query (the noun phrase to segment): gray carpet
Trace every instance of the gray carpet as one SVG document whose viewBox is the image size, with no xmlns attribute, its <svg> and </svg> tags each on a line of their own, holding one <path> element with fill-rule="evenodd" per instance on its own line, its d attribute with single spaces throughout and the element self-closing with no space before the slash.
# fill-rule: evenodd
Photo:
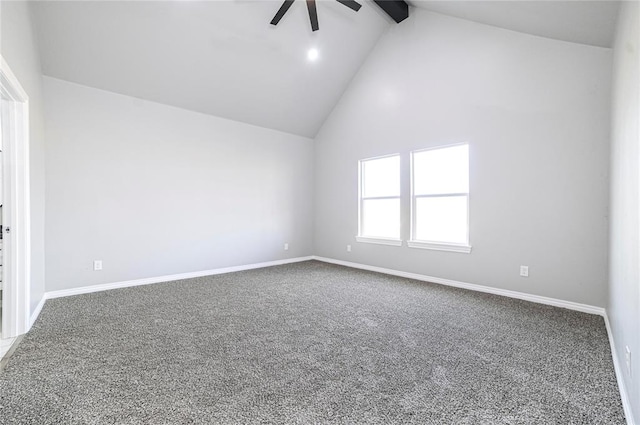
<svg viewBox="0 0 640 425">
<path fill-rule="evenodd" d="M 32 331 L 26 336 L 0 376 L 0 423 L 81 424 L 336 423 L 401 424 L 624 424 L 605 326 L 601 317 L 505 298 L 315 262 L 307 262 L 250 271 L 104 292 L 48 301 Z"/>
</svg>

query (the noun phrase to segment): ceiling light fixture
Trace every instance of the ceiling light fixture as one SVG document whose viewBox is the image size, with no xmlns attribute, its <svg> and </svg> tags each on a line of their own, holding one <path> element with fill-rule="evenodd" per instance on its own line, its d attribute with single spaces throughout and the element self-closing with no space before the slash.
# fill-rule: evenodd
<svg viewBox="0 0 640 425">
<path fill-rule="evenodd" d="M 316 48 L 312 48 L 308 50 L 307 55 L 308 60 L 314 62 L 312 61 L 316 61 L 319 57 L 319 52 Z"/>
</svg>

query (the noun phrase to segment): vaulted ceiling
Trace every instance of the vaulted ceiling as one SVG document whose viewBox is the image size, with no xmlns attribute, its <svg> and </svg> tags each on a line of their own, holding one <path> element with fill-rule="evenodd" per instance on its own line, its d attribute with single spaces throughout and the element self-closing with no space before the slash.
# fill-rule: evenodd
<svg viewBox="0 0 640 425">
<path fill-rule="evenodd" d="M 320 31 L 311 32 L 305 1 L 297 0 L 277 26 L 269 25 L 282 0 L 237 0 L 215 1 L 177 0 L 172 1 L 40 1 L 32 3 L 40 47 L 43 71 L 45 75 L 97 88 L 303 136 L 314 137 L 375 44 L 389 26 L 397 25 L 370 0 L 362 0 L 363 7 L 356 13 L 334 0 L 317 0 Z M 541 36 L 599 46 L 611 46 L 618 4 L 612 1 L 440 1 L 412 0 L 411 5 L 441 13 Z M 311 62 L 307 56 L 310 49 L 317 49 L 318 59 Z"/>
<path fill-rule="evenodd" d="M 40 2 L 33 4 L 44 74 L 85 85 L 256 125 L 310 137 L 314 136 L 381 35 L 391 22 L 374 4 L 366 2 L 357 14 L 335 1 L 318 2 L 319 31 L 311 32 L 305 1 L 296 1 L 277 27 L 269 24 L 282 1 L 183 1 L 102 1 Z M 319 58 L 313 63 L 306 58 L 311 48 L 318 49 Z"/>
<path fill-rule="evenodd" d="M 478 0 L 446 1 L 418 0 L 411 2 L 418 7 L 444 14 L 494 26 L 549 38 L 602 47 L 612 47 L 619 5 L 618 0 L 573 0 L 555 1 L 545 0 L 531 1 L 509 0 L 490 1 Z"/>
</svg>

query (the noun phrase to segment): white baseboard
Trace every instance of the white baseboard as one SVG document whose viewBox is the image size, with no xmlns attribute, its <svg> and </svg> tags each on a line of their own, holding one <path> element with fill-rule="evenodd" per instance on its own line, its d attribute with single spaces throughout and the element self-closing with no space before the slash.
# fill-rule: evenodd
<svg viewBox="0 0 640 425">
<path fill-rule="evenodd" d="M 207 276 L 223 274 L 241 271 L 287 264 L 305 261 L 312 260 L 312 256 L 301 257 L 244 265 L 201 271 L 176 274 L 146 278 L 103 284 L 93 285 L 69 289 L 46 292 L 45 298 L 50 299 L 90 293 L 122 288 L 166 282 L 193 278 Z"/>
<path fill-rule="evenodd" d="M 46 293 L 45 293 L 38 304 L 35 309 L 30 316 L 29 329 L 29 331 L 37 319 L 45 303 L 47 298 Z"/>
<path fill-rule="evenodd" d="M 630 399 L 627 391 L 624 379 L 622 378 L 624 370 L 618 360 L 617 351 L 613 334 L 607 314 L 605 312 L 604 318 L 612 355 L 615 373 L 625 416 L 628 425 L 636 425 L 633 417 L 633 413 L 631 409 Z"/>
<path fill-rule="evenodd" d="M 324 262 L 360 269 L 412 279 L 440 284 L 474 291 L 487 293 L 553 306 L 559 307 L 592 314 L 604 316 L 606 312 L 604 308 L 562 300 L 519 292 L 452 280 L 419 274 L 384 268 L 357 263 L 316 256 L 313 259 Z"/>
<path fill-rule="evenodd" d="M 597 315 L 606 316 L 604 308 L 541 296 L 458 281 L 396 270 L 328 258 L 317 256 L 306 256 L 279 260 L 201 271 L 168 275 L 80 287 L 46 292 L 43 299 L 32 315 L 31 322 L 35 321 L 44 303 L 44 300 L 121 288 L 187 279 L 228 273 L 313 260 L 402 277 L 482 292 L 549 305 L 555 306 Z"/>
<path fill-rule="evenodd" d="M 4 339 L 0 339 L 0 362 L 4 359 L 5 355 L 6 355 L 10 352 L 13 347 L 13 345 L 17 339 L 17 338 L 13 337 L 13 338 Z"/>
</svg>

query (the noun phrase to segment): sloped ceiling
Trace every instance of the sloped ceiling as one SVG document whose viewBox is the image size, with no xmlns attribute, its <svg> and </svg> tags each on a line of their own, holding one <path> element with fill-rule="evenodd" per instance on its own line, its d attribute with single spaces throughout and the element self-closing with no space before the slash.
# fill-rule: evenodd
<svg viewBox="0 0 640 425">
<path fill-rule="evenodd" d="M 269 23 L 281 4 L 281 0 L 157 1 L 49 1 L 31 2 L 37 29 L 43 69 L 45 75 L 97 88 L 304 136 L 314 137 L 379 38 L 390 25 L 397 25 L 370 0 L 362 0 L 363 7 L 356 13 L 333 0 L 318 0 L 319 31 L 312 32 L 304 0 L 297 0 L 276 28 Z M 582 0 L 566 1 L 501 1 L 411 0 L 410 5 L 474 21 L 546 37 L 598 46 L 611 47 L 619 2 Z M 319 59 L 313 63 L 306 58 L 310 48 L 318 49 Z"/>
<path fill-rule="evenodd" d="M 554 39 L 602 47 L 612 47 L 619 5 L 617 0 L 570 0 L 560 1 L 538 0 L 511 0 L 489 1 L 469 0 L 465 1 L 453 0 L 412 0 L 411 4 L 431 11 L 503 28 Z"/>
<path fill-rule="evenodd" d="M 305 1 L 297 0 L 276 28 L 269 23 L 282 1 L 114 1 L 34 2 L 32 9 L 38 33 L 43 71 L 45 75 L 93 87 L 308 137 L 314 136 L 383 32 L 392 23 L 371 3 L 367 3 L 356 13 L 335 1 L 318 1 L 319 31 L 311 32 Z M 319 59 L 313 63 L 307 59 L 307 51 L 312 48 L 319 50 Z"/>
</svg>

